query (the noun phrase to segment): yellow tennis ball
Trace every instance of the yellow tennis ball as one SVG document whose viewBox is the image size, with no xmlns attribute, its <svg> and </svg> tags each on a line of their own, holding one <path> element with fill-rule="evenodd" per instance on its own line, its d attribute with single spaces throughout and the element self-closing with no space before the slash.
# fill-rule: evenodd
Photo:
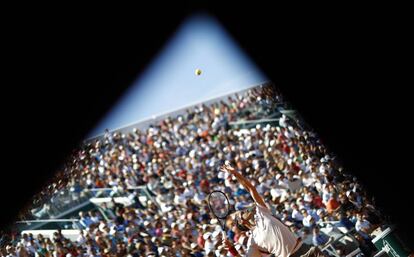
<svg viewBox="0 0 414 257">
<path fill-rule="evenodd" d="M 197 69 L 196 68 L 195 73 L 197 76 L 201 75 L 202 71 L 200 69 Z"/>
</svg>

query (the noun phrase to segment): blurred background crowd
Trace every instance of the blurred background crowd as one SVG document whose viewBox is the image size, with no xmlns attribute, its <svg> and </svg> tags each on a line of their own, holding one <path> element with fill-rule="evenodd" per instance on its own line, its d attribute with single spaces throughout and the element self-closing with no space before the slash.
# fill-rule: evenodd
<svg viewBox="0 0 414 257">
<path fill-rule="evenodd" d="M 102 137 L 86 142 L 75 151 L 48 186 L 34 198 L 33 204 L 22 213 L 20 220 L 54 218 L 60 203 L 56 200 L 64 191 L 70 198 L 70 202 L 78 204 L 94 197 L 99 197 L 100 189 L 108 189 L 105 195 L 111 200 L 99 205 L 97 209 L 77 211 L 72 217 L 78 220 L 77 237 L 70 239 L 59 229 L 50 237 L 40 234 L 12 232 L 5 236 L 0 256 L 193 256 L 232 256 L 222 245 L 220 224 L 209 211 L 206 198 L 211 190 L 220 190 L 227 193 L 234 211 L 252 206 L 253 202 L 249 195 L 233 177 L 219 171 L 219 167 L 227 160 L 255 185 L 266 201 L 274 214 L 309 245 L 315 245 L 327 250 L 328 255 L 344 256 L 350 252 L 349 245 L 354 244 L 361 250 L 359 255 L 371 256 L 377 251 L 372 242 L 371 233 L 386 222 L 376 209 L 372 200 L 366 193 L 355 177 L 344 170 L 334 154 L 328 151 L 316 134 L 296 116 L 288 114 L 289 107 L 271 85 L 255 88 L 209 105 L 198 105 L 179 115 L 169 117 L 142 130 L 138 129 L 128 132 L 107 132 Z M 227 236 L 235 245 L 240 254 L 244 255 L 248 236 L 227 222 Z M 143 201 L 137 187 L 145 187 L 150 196 Z M 129 199 L 127 203 L 117 200 L 120 196 Z M 339 235 L 348 235 L 342 240 L 338 240 Z"/>
</svg>

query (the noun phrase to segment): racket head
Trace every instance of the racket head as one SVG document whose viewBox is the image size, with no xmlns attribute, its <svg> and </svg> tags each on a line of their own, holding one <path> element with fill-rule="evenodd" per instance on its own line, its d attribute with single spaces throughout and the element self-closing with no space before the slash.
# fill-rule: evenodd
<svg viewBox="0 0 414 257">
<path fill-rule="evenodd" d="M 208 197 L 208 204 L 210 209 L 213 213 L 216 218 L 220 219 L 224 219 L 229 215 L 230 211 L 230 203 L 227 196 L 224 192 L 215 190 L 217 191 L 215 191 L 211 192 Z"/>
</svg>

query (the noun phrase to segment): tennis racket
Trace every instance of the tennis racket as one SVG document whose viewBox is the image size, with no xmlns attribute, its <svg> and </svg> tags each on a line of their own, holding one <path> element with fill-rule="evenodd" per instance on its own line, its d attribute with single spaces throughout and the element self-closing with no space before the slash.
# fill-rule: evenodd
<svg viewBox="0 0 414 257">
<path fill-rule="evenodd" d="M 209 194 L 208 198 L 208 202 L 209 208 L 210 210 L 220 223 L 222 227 L 224 235 L 225 235 L 225 221 L 230 212 L 230 204 L 227 196 L 224 192 L 220 191 L 214 191 Z"/>
</svg>

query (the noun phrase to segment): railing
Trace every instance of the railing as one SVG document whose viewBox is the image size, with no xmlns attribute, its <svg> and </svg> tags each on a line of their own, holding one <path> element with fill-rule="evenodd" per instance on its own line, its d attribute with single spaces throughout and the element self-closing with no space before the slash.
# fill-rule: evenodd
<svg viewBox="0 0 414 257">
<path fill-rule="evenodd" d="M 374 255 L 373 257 L 388 256 L 386 249 L 385 248 L 383 249 Z"/>
<path fill-rule="evenodd" d="M 42 208 L 33 209 L 32 214 L 39 219 L 46 218 L 59 218 L 64 216 L 72 212 L 85 206 L 89 203 L 89 199 L 95 197 L 108 197 L 124 195 L 126 194 L 126 190 L 140 190 L 144 192 L 147 196 L 150 199 L 156 203 L 146 187 L 147 186 L 139 186 L 125 189 L 119 188 L 102 188 L 84 189 L 79 192 L 73 192 L 68 189 L 62 190 L 58 193 L 52 196 L 50 200 L 45 203 Z"/>
<path fill-rule="evenodd" d="M 323 246 L 321 247 L 321 251 L 329 254 L 329 256 L 342 257 L 336 252 L 336 248 L 335 246 L 339 243 L 343 245 L 349 253 L 345 256 L 350 257 L 354 256 L 360 252 L 359 243 L 356 238 L 351 234 L 355 232 L 355 227 L 349 230 L 344 227 L 338 225 L 340 221 L 329 221 L 327 222 L 319 222 L 318 225 L 320 227 L 320 231 L 330 238 L 328 242 Z"/>
<path fill-rule="evenodd" d="M 82 227 L 80 223 L 79 224 L 79 219 L 41 219 L 37 220 L 31 220 L 17 221 L 16 224 L 18 224 L 19 230 L 22 231 L 30 229 L 31 230 L 39 229 L 40 228 L 46 226 L 50 229 L 82 229 Z"/>
<path fill-rule="evenodd" d="M 327 244 L 327 245 L 322 248 L 321 251 L 329 253 L 330 256 L 340 257 L 343 255 L 339 255 L 336 251 L 336 249 L 334 245 L 344 239 L 349 238 L 350 238 L 353 245 L 351 245 L 348 243 L 341 243 L 345 245 L 344 246 L 349 248 L 353 246 L 354 249 L 349 253 L 348 252 L 347 256 L 353 256 L 360 252 L 359 247 L 359 243 L 351 233 L 355 230 L 350 230 L 350 231 L 344 234 L 343 234 Z"/>
<path fill-rule="evenodd" d="M 18 221 L 15 223 L 32 223 L 49 222 L 76 222 L 80 220 L 76 219 L 40 219 L 38 220 L 32 220 Z"/>
<path fill-rule="evenodd" d="M 242 120 L 234 122 L 230 122 L 229 125 L 234 126 L 247 127 L 251 124 L 252 124 L 267 123 L 278 122 L 279 120 L 279 118 L 275 118 L 277 119 L 269 119 L 251 120 Z"/>
<path fill-rule="evenodd" d="M 94 197 L 108 197 L 121 196 L 126 195 L 127 191 L 134 190 L 139 190 L 139 191 L 144 193 L 146 197 L 156 204 L 157 204 L 152 195 L 147 187 L 147 186 L 144 185 L 142 186 L 129 187 L 125 189 L 121 188 L 100 188 L 86 189 L 86 191 L 93 192 L 98 192 L 94 194 Z"/>
<path fill-rule="evenodd" d="M 137 186 L 135 187 L 129 187 L 125 189 L 119 188 L 115 190 L 114 188 L 100 188 L 88 189 L 88 191 L 93 192 L 94 192 L 94 197 L 92 197 L 96 199 L 103 198 L 108 198 L 125 196 L 129 190 L 138 190 L 142 193 L 144 197 L 150 200 L 160 209 L 160 205 L 159 204 L 155 199 L 152 194 L 147 187 L 148 186 Z"/>
<path fill-rule="evenodd" d="M 253 125 L 260 124 L 270 124 L 274 123 L 279 122 L 279 117 L 283 114 L 290 118 L 290 120 L 296 123 L 298 119 L 297 114 L 295 110 L 281 110 L 276 108 L 269 113 L 261 113 L 261 115 L 258 115 L 259 119 L 250 120 L 240 119 L 239 121 L 235 121 L 229 122 L 229 125 L 236 127 L 247 128 L 251 128 L 255 126 Z M 252 110 L 247 109 L 242 111 L 243 112 L 250 111 Z"/>
<path fill-rule="evenodd" d="M 95 189 L 91 189 L 91 191 L 98 192 L 100 193 L 96 195 L 97 196 L 90 199 L 90 202 L 94 204 L 106 221 L 108 221 L 114 218 L 114 214 L 109 211 L 101 206 L 102 203 L 111 203 L 113 199 L 114 202 L 120 203 L 124 205 L 129 206 L 136 203 L 132 202 L 128 197 L 125 197 L 125 191 L 118 191 L 112 195 L 114 189 L 110 188 L 97 188 Z M 143 207 L 147 207 L 147 200 L 151 200 L 157 207 L 157 211 L 161 214 L 162 210 L 160 203 L 157 202 L 150 192 L 146 186 L 140 186 L 136 187 L 131 187 L 126 190 L 140 190 L 141 193 L 144 193 L 140 196 L 137 196 L 140 202 Z"/>
<path fill-rule="evenodd" d="M 44 203 L 42 207 L 31 210 L 32 214 L 38 219 L 49 218 L 59 218 L 64 216 L 76 210 L 85 206 L 89 198 L 94 196 L 87 190 L 83 190 L 79 192 L 73 192 L 68 189 L 64 189 L 54 194 L 48 201 Z"/>
<path fill-rule="evenodd" d="M 91 203 L 90 199 L 95 198 L 95 199 L 119 197 L 126 196 L 129 190 L 138 190 L 148 199 L 150 199 L 160 210 L 160 205 L 154 198 L 146 186 L 138 186 L 136 187 L 130 187 L 125 189 L 121 188 L 100 188 L 84 189 L 80 192 L 73 192 L 69 190 L 63 190 L 56 195 L 48 202 L 46 204 L 50 206 L 49 209 L 43 209 L 34 214 L 38 219 L 22 221 L 16 222 L 19 224 L 26 223 L 30 229 L 36 229 L 41 227 L 50 222 L 55 222 L 72 221 L 72 219 L 59 219 L 59 218 L 74 212 L 86 206 Z M 102 208 L 96 208 L 99 210 L 106 220 L 109 220 Z"/>
</svg>

